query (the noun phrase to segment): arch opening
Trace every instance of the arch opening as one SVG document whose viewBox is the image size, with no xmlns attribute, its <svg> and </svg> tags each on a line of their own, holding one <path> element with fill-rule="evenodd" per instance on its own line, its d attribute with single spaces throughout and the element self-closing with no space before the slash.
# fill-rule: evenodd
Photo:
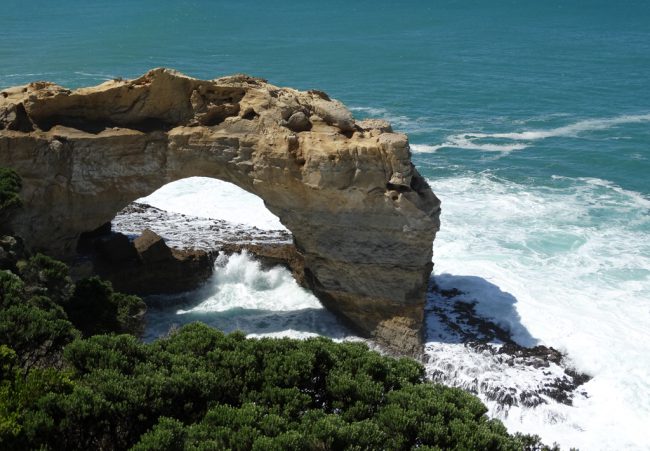
<svg viewBox="0 0 650 451">
<path fill-rule="evenodd" d="M 279 256 L 275 262 L 269 257 L 275 249 L 285 249 L 292 246 L 290 234 L 277 217 L 266 208 L 262 199 L 228 182 L 206 177 L 190 177 L 167 184 L 145 197 L 140 198 L 119 213 L 112 221 L 112 232 L 122 233 L 134 239 L 147 229 L 153 230 L 171 246 L 180 248 L 191 247 L 204 250 L 214 257 L 213 273 L 194 289 L 180 293 L 152 294 L 144 297 L 148 307 L 143 338 L 148 341 L 163 336 L 175 327 L 189 322 L 200 321 L 227 332 L 240 330 L 251 336 L 284 336 L 301 338 L 322 335 L 337 339 L 352 338 L 353 334 L 333 313 L 326 309 L 308 288 L 300 285 L 293 276 L 288 262 L 282 262 Z M 266 247 L 266 257 L 256 258 L 255 250 L 264 254 L 263 250 L 249 244 Z"/>
<path fill-rule="evenodd" d="M 232 183 L 209 177 L 189 177 L 166 184 L 146 197 L 138 199 L 134 202 L 147 204 L 170 212 L 202 218 L 217 219 L 244 226 L 255 227 L 261 230 L 287 230 L 278 217 L 266 208 L 263 201 L 260 197 L 245 190 Z"/>
</svg>

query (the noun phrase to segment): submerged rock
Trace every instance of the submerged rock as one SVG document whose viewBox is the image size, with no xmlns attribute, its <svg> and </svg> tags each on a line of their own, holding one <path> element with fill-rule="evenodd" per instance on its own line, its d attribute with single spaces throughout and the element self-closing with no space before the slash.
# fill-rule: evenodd
<svg viewBox="0 0 650 451">
<path fill-rule="evenodd" d="M 3 90 L 0 96 L 0 165 L 15 169 L 22 178 L 25 207 L 13 218 L 12 227 L 32 245 L 59 257 L 72 257 L 80 234 L 98 228 L 129 203 L 174 180 L 194 176 L 207 176 L 229 181 L 257 195 L 292 233 L 295 245 L 304 262 L 305 282 L 326 306 L 344 317 L 366 335 L 378 335 L 391 342 L 394 324 L 406 325 L 420 337 L 426 288 L 431 268 L 432 242 L 439 225 L 440 202 L 412 164 L 407 136 L 393 132 L 386 123 L 364 121 L 358 124 L 344 105 L 319 91 L 304 92 L 274 86 L 260 79 L 241 75 L 206 81 L 194 79 L 167 69 L 155 69 L 136 79 L 109 81 L 95 87 L 69 90 L 45 81 Z"/>
</svg>

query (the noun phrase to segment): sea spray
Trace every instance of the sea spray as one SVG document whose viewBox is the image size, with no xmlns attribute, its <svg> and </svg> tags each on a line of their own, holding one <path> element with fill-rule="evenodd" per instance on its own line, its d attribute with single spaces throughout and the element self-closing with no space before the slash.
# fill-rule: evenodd
<svg viewBox="0 0 650 451">
<path fill-rule="evenodd" d="M 623 189 L 608 181 L 592 178 L 551 177 L 544 186 L 522 185 L 488 173 L 471 174 L 430 180 L 433 189 L 443 202 L 442 228 L 434 242 L 435 277 L 445 289 L 458 289 L 476 304 L 477 313 L 502 325 L 522 344 L 538 343 L 556 347 L 566 354 L 575 367 L 594 378 L 583 386 L 587 396 L 577 398 L 572 407 L 550 402 L 532 409 L 516 406 L 506 411 L 483 396 L 493 414 L 502 419 L 511 429 L 538 433 L 546 440 L 587 449 L 615 447 L 622 442 L 632 447 L 643 441 L 644 424 L 650 423 L 650 400 L 639 393 L 650 393 L 650 344 L 647 339 L 647 326 L 650 320 L 650 200 L 638 193 Z M 476 368 L 489 368 L 488 361 L 472 364 L 458 347 L 447 347 L 448 359 L 468 375 Z M 432 337 L 431 349 L 436 348 L 436 338 Z M 503 377 L 507 377 L 508 368 L 504 368 Z"/>
<path fill-rule="evenodd" d="M 147 314 L 146 340 L 152 340 L 166 334 L 170 328 L 196 321 L 201 321 L 227 332 L 239 330 L 256 337 L 265 336 L 303 338 L 316 335 L 322 335 L 337 339 L 355 336 L 334 315 L 323 307 L 315 296 L 297 284 L 289 270 L 278 266 L 265 270 L 247 252 L 228 256 L 221 254 L 216 260 L 214 274 L 206 284 L 195 291 L 176 295 L 152 296 L 147 299 L 150 308 Z"/>
</svg>

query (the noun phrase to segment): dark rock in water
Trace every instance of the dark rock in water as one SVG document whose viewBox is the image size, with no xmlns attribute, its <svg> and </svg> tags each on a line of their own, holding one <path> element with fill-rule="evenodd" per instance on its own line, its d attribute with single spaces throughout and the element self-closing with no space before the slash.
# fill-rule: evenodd
<svg viewBox="0 0 650 451">
<path fill-rule="evenodd" d="M 183 292 L 195 289 L 208 279 L 212 272 L 214 259 L 206 252 L 199 250 L 179 250 L 171 249 L 167 259 L 148 260 L 116 268 L 114 272 L 103 274 L 107 279 L 111 280 L 116 290 L 124 292 L 142 295 Z"/>
<path fill-rule="evenodd" d="M 518 344 L 507 329 L 475 313 L 476 301 L 468 301 L 466 294 L 455 288 L 445 290 L 433 285 L 429 298 L 429 322 L 436 322 L 437 339 L 441 342 L 464 344 L 463 354 L 452 355 L 444 345 L 433 342 L 427 345 L 427 355 L 429 366 L 437 369 L 430 370 L 429 375 L 434 381 L 458 386 L 495 402 L 503 409 L 515 406 L 533 407 L 553 401 L 571 406 L 576 395 L 585 396 L 580 387 L 591 378 L 575 370 L 561 352 L 551 347 L 540 345 L 529 347 Z M 468 354 L 474 365 L 485 368 L 468 370 L 464 359 Z M 508 368 L 511 377 L 504 377 L 504 368 Z M 511 378 L 516 373 L 521 374 L 521 379 Z M 469 371 L 468 376 L 462 377 L 464 371 Z M 480 378 L 475 375 L 482 373 Z"/>
<path fill-rule="evenodd" d="M 166 245 L 162 237 L 149 229 L 145 229 L 140 236 L 133 241 L 136 251 L 143 263 L 150 264 L 169 260 L 173 258 L 171 249 Z"/>
<path fill-rule="evenodd" d="M 147 228 L 143 233 L 132 242 L 126 235 L 116 232 L 97 237 L 92 241 L 94 252 L 91 256 L 95 272 L 111 282 L 116 290 L 127 293 L 143 295 L 167 293 L 176 293 L 195 289 L 211 275 L 214 259 L 210 253 L 202 250 L 179 250 L 168 247 L 163 238 Z"/>
<path fill-rule="evenodd" d="M 138 253 L 129 239 L 126 235 L 119 233 L 114 233 L 98 238 L 95 242 L 95 247 L 100 257 L 111 263 L 119 263 L 133 261 L 138 258 Z"/>
<path fill-rule="evenodd" d="M 91 240 L 95 238 L 102 237 L 110 234 L 112 229 L 112 225 L 110 221 L 103 224 L 99 227 L 94 230 L 87 232 L 82 233 L 80 237 L 80 241 L 85 238 Z"/>
<path fill-rule="evenodd" d="M 80 234 L 77 244 L 77 253 L 81 255 L 92 253 L 96 250 L 97 242 L 98 238 L 106 238 L 111 235 L 112 225 L 110 221 L 91 231 L 85 232 Z"/>
</svg>

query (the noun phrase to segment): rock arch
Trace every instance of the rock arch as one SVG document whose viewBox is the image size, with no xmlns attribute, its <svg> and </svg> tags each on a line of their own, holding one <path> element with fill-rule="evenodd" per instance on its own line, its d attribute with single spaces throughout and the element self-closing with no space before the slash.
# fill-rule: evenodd
<svg viewBox="0 0 650 451">
<path fill-rule="evenodd" d="M 73 254 L 79 233 L 93 229 L 111 219 L 122 207 L 172 181 L 191 176 L 213 177 L 233 183 L 261 197 L 270 211 L 277 215 L 294 236 L 295 245 L 304 257 L 308 284 L 325 305 L 345 317 L 361 331 L 410 353 L 419 345 L 425 292 L 431 270 L 432 243 L 439 226 L 439 201 L 411 163 L 407 136 L 392 132 L 389 124 L 379 120 L 355 121 L 346 107 L 319 91 L 302 92 L 274 86 L 256 78 L 238 75 L 207 81 L 191 78 L 167 69 L 155 69 L 134 80 L 112 80 L 98 86 L 71 91 L 43 81 L 1 91 L 0 98 L 0 166 L 14 168 L 22 177 L 25 206 L 10 225 L 33 246 L 65 258 Z"/>
</svg>

